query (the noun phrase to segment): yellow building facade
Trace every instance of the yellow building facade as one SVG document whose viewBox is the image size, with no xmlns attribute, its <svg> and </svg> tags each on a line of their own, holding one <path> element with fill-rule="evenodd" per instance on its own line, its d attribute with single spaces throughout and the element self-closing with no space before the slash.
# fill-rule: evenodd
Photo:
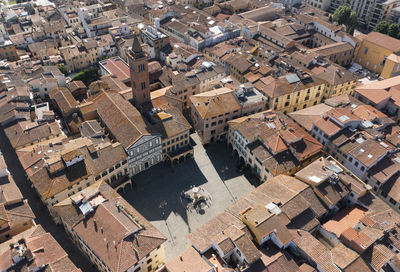
<svg viewBox="0 0 400 272">
<path fill-rule="evenodd" d="M 10 41 L 6 41 L 1 45 L 0 46 L 0 57 L 1 59 L 5 59 L 9 61 L 15 61 L 19 59 L 16 49 L 15 45 Z"/>
<path fill-rule="evenodd" d="M 400 56 L 399 56 L 395 54 L 391 54 L 391 55 L 387 57 L 386 62 L 383 68 L 381 75 L 381 77 L 385 78 L 385 79 L 400 75 Z"/>
<path fill-rule="evenodd" d="M 324 93 L 326 84 L 324 83 L 319 85 L 311 86 L 308 88 L 304 88 L 298 91 L 295 91 L 291 93 L 272 98 L 270 100 L 268 104 L 270 106 L 267 108 L 279 111 L 286 113 L 285 114 L 312 106 L 321 103 L 322 98 Z"/>
<path fill-rule="evenodd" d="M 359 46 L 355 59 L 355 61 L 363 67 L 375 73 L 378 73 L 381 77 L 385 78 L 389 78 L 394 70 L 398 70 L 398 65 L 396 68 L 397 60 L 397 54 L 400 53 L 400 41 L 387 35 L 376 32 L 372 32 L 365 36 Z"/>
</svg>

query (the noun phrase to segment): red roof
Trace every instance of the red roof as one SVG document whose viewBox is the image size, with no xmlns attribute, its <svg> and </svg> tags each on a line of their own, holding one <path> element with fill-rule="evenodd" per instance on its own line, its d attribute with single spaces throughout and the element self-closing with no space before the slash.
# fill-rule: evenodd
<svg viewBox="0 0 400 272">
<path fill-rule="evenodd" d="M 116 58 L 111 58 L 100 62 L 100 64 L 104 69 L 108 71 L 109 74 L 113 74 L 114 75 L 123 82 L 130 79 L 130 70 L 128 64 L 120 58 L 118 57 L 114 57 Z"/>
<path fill-rule="evenodd" d="M 396 52 L 400 51 L 400 40 L 378 32 L 371 32 L 363 39 L 373 43 L 374 43 L 385 48 L 394 52 Z"/>
</svg>

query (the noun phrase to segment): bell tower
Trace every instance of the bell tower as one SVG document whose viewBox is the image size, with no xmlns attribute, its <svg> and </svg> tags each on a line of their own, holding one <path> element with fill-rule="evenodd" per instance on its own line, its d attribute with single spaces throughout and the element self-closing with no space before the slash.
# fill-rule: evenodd
<svg viewBox="0 0 400 272">
<path fill-rule="evenodd" d="M 130 74 L 131 84 L 133 96 L 134 105 L 138 108 L 142 104 L 150 101 L 150 88 L 149 83 L 148 60 L 147 55 L 143 51 L 139 41 L 135 34 L 132 46 L 128 52 L 128 59 L 130 70 Z"/>
</svg>

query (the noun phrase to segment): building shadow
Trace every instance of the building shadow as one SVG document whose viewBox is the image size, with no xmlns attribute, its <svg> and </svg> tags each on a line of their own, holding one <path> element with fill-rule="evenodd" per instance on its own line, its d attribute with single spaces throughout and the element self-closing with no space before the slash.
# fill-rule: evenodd
<svg viewBox="0 0 400 272">
<path fill-rule="evenodd" d="M 217 144 L 211 143 L 204 147 L 209 158 L 214 167 L 221 179 L 225 181 L 230 179 L 235 178 L 243 174 L 240 168 L 240 162 L 239 160 L 228 147 L 226 142 L 221 142 Z"/>
<path fill-rule="evenodd" d="M 196 211 L 189 211 L 181 197 L 183 192 L 188 190 L 193 186 L 200 186 L 208 182 L 207 181 L 194 159 L 190 159 L 185 162 L 172 167 L 161 164 L 159 164 L 133 177 L 133 188 L 120 195 L 127 201 L 149 221 L 165 220 L 172 213 L 180 216 L 189 227 L 188 216 L 191 213 L 196 213 Z"/>
</svg>

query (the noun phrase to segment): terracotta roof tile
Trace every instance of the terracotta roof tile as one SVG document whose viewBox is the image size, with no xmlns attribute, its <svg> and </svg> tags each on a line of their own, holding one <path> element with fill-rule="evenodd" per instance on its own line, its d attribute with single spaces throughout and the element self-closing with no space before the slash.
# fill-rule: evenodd
<svg viewBox="0 0 400 272">
<path fill-rule="evenodd" d="M 394 52 L 396 52 L 400 51 L 400 41 L 397 39 L 381 33 L 377 32 L 371 32 L 366 36 L 365 35 L 364 40 L 375 44 Z"/>
<path fill-rule="evenodd" d="M 385 245 L 381 244 L 374 244 L 363 253 L 362 256 L 365 261 L 371 264 L 372 267 L 378 271 L 395 256 L 395 254 L 388 248 Z"/>
<path fill-rule="evenodd" d="M 219 89 L 214 90 L 192 96 L 190 98 L 192 105 L 199 113 L 203 120 L 204 119 L 211 118 L 229 112 L 239 111 L 241 107 L 234 94 L 232 90 L 224 87 Z"/>
<path fill-rule="evenodd" d="M 126 148 L 130 147 L 134 143 L 144 135 L 149 134 L 146 128 L 147 126 L 139 111 L 127 101 L 117 92 L 108 92 L 102 91 L 99 95 L 92 100 L 102 121 L 103 121 L 116 139 Z"/>
</svg>

